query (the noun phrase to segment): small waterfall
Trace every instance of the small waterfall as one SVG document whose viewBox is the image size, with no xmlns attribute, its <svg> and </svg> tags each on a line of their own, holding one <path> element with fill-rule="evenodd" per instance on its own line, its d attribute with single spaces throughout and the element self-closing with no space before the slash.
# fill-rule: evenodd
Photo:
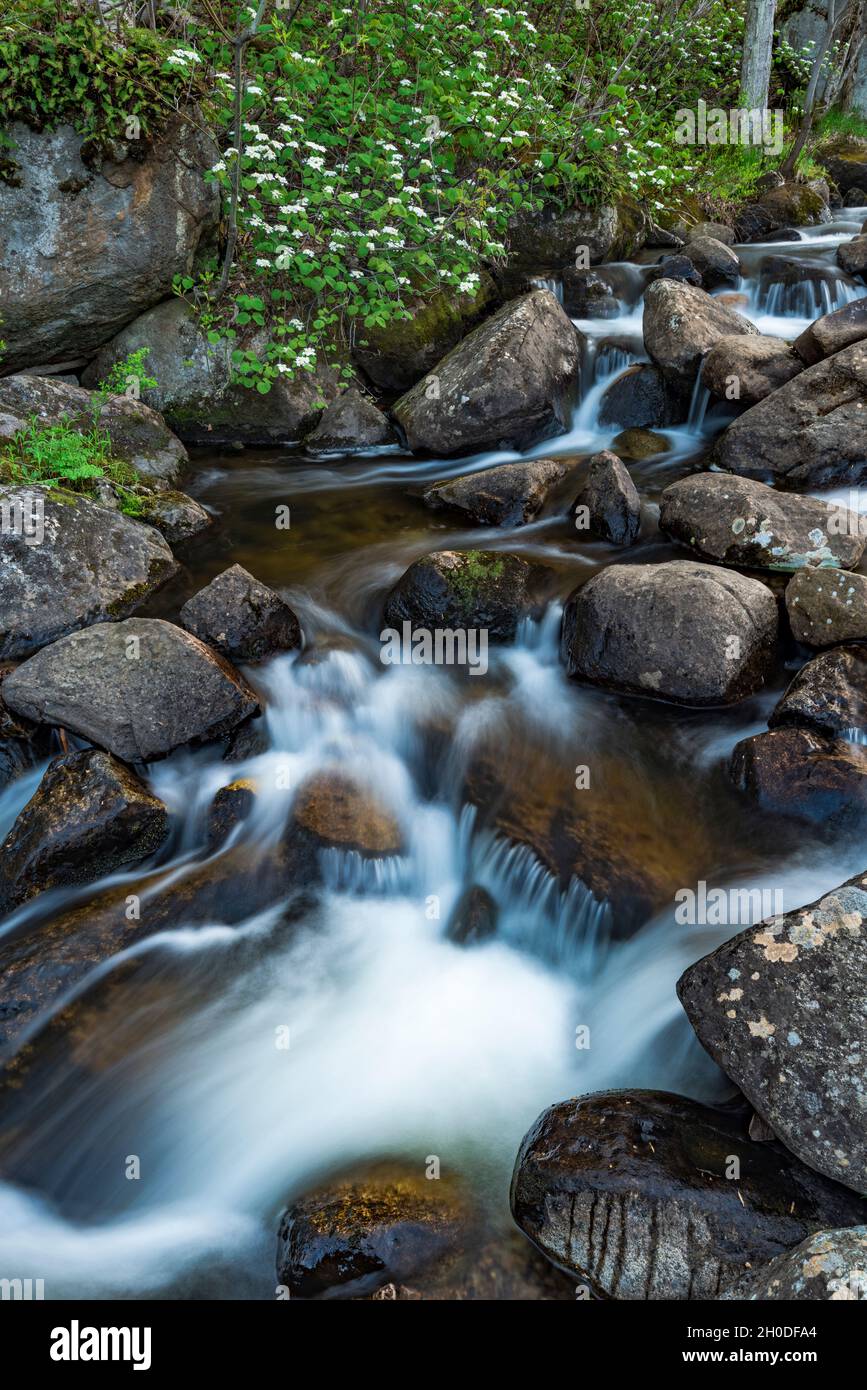
<svg viewBox="0 0 867 1390">
<path fill-rule="evenodd" d="M 690 434 L 699 435 L 703 433 L 706 414 L 711 397 L 710 390 L 702 384 L 702 369 L 700 368 L 693 390 L 689 408 L 686 430 Z"/>
</svg>

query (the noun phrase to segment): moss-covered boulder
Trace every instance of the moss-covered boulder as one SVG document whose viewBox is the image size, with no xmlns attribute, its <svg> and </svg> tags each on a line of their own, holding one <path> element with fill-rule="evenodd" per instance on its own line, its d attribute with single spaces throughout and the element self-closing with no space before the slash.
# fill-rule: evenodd
<svg viewBox="0 0 867 1390">
<path fill-rule="evenodd" d="M 820 190 L 808 184 L 791 181 L 768 191 L 756 202 L 743 209 L 736 219 L 735 230 L 738 241 L 751 242 L 766 240 L 773 233 L 785 228 L 793 228 L 806 225 L 816 225 L 830 221 L 830 214 L 827 203 Z"/>
<path fill-rule="evenodd" d="M 441 551 L 424 556 L 412 565 L 393 588 L 385 603 L 384 620 L 389 629 L 400 631 L 405 621 L 427 631 L 481 629 L 494 638 L 510 639 L 514 637 L 519 621 L 531 612 L 537 600 L 537 590 L 543 571 L 517 556 L 504 552 L 472 550 L 467 552 Z"/>
<path fill-rule="evenodd" d="M 843 196 L 854 188 L 867 188 L 867 139 L 851 134 L 840 134 L 820 144 L 815 151 L 815 158 L 824 165 Z"/>
<path fill-rule="evenodd" d="M 647 229 L 647 221 L 642 211 L 625 199 L 617 204 L 577 205 L 564 211 L 550 205 L 539 211 L 520 213 L 513 220 L 509 230 L 508 247 L 511 266 L 531 272 L 559 271 L 575 264 L 579 251 L 586 247 L 591 264 L 626 258 L 642 245 Z"/>
</svg>

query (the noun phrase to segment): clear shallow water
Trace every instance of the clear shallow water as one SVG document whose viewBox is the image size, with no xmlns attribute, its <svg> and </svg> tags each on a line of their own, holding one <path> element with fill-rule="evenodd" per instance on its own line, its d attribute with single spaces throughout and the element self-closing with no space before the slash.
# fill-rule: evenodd
<svg viewBox="0 0 867 1390">
<path fill-rule="evenodd" d="M 429 1154 L 472 1179 L 494 1222 L 507 1219 L 508 1178 L 522 1134 L 545 1106 L 568 1095 L 622 1084 L 675 1090 L 713 1101 L 730 1091 L 692 1036 L 673 989 L 680 972 L 734 929 L 677 924 L 672 900 L 625 939 L 620 909 L 555 879 L 527 849 L 504 840 L 465 801 L 465 774 L 481 749 L 498 749 L 505 777 L 520 750 L 553 804 L 569 806 L 576 764 L 600 770 L 596 806 L 676 884 L 761 888 L 781 894 L 787 911 L 864 868 L 860 845 L 822 840 L 800 827 L 764 823 L 745 810 L 725 783 L 724 766 L 735 741 L 762 728 L 788 673 L 760 697 L 727 711 L 687 712 L 576 688 L 564 679 L 556 654 L 561 600 L 580 579 L 620 555 L 574 535 L 563 516 L 578 484 L 570 476 L 539 521 L 515 534 L 463 530 L 424 509 L 419 496 L 429 482 L 518 457 L 510 451 L 451 461 L 409 459 L 396 452 L 317 462 L 290 453 L 201 459 L 191 490 L 219 514 L 217 534 L 189 553 L 186 573 L 153 609 L 173 618 L 181 599 L 235 560 L 283 591 L 302 617 L 308 650 L 249 673 L 267 701 L 268 751 L 239 764 L 222 762 L 219 749 L 182 753 L 149 769 L 150 783 L 172 810 L 177 826 L 162 867 L 180 881 L 203 859 L 205 814 L 217 788 L 243 775 L 255 779 L 259 800 L 236 840 L 260 848 L 279 836 L 305 775 L 336 766 L 368 786 L 402 828 L 404 852 L 379 865 L 332 853 L 320 901 L 288 925 L 280 905 L 231 925 L 215 920 L 160 932 L 95 969 L 54 1003 L 70 1022 L 30 1030 L 43 1057 L 0 1145 L 0 1273 L 46 1280 L 47 1297 L 272 1297 L 276 1220 L 283 1203 L 331 1171 L 397 1152 L 422 1165 Z M 489 675 L 476 681 L 439 668 L 383 668 L 378 659 L 381 597 L 413 558 L 433 548 L 481 546 L 512 549 L 553 566 L 548 610 L 510 646 L 493 651 Z M 590 340 L 570 431 L 531 452 L 570 460 L 611 444 L 618 431 L 598 428 L 603 391 L 631 361 L 643 360 L 639 311 L 625 303 L 622 319 L 578 324 Z M 697 397 L 690 426 L 665 432 L 670 448 L 630 466 L 649 512 L 634 560 L 673 554 L 649 524 L 659 491 L 703 453 L 710 428 Z M 490 890 L 500 910 L 497 938 L 473 949 L 455 947 L 443 935 L 450 909 L 471 882 Z M 795 244 L 744 249 L 746 310 L 764 329 L 759 263 L 768 250 L 816 256 L 829 271 L 839 239 L 861 228 L 856 216 L 850 229 L 822 228 Z M 0 794 L 0 827 L 5 833 L 39 781 L 36 769 Z M 6 921 L 0 935 L 26 932 L 70 899 L 60 893 Z M 154 865 L 99 885 L 152 886 Z M 787 338 L 800 331 L 799 304 L 783 304 Z M 273 508 L 292 506 L 291 532 L 276 532 Z M 141 1179 L 124 1177 L 130 1154 L 141 1158 Z M 590 1026 L 591 1048 L 575 1048 L 577 1027 Z M 841 303 L 853 287 L 831 273 Z M 289 1029 L 289 1049 L 276 1046 L 279 1029 Z"/>
</svg>

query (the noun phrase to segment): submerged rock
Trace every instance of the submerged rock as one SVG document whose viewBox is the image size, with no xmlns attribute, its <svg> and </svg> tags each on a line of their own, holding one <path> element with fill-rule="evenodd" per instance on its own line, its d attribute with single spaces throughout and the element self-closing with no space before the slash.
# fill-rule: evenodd
<svg viewBox="0 0 867 1390">
<path fill-rule="evenodd" d="M 639 460 L 666 452 L 672 447 L 668 437 L 648 429 L 632 428 L 620 432 L 612 442 L 613 448 L 617 455 L 624 459 Z"/>
<path fill-rule="evenodd" d="M 688 969 L 678 983 L 678 994 L 702 1044 L 789 1150 L 815 1170 L 867 1194 L 867 1133 L 864 1126 L 864 1057 L 867 1052 L 867 1023 L 856 981 L 862 981 L 867 971 L 867 876 L 860 875 L 808 906 L 780 915 L 738 934 Z M 830 1220 L 820 1225 L 856 1224 Z"/>
<path fill-rule="evenodd" d="M 696 706 L 729 704 L 759 690 L 770 672 L 776 648 L 777 608 L 773 594 L 759 581 L 709 565 L 678 561 L 654 565 L 611 565 L 572 593 L 565 608 L 560 651 L 569 675 L 619 691 Z"/>
<path fill-rule="evenodd" d="M 701 382 L 715 397 L 745 405 L 754 405 L 803 371 L 804 363 L 791 347 L 780 339 L 763 335 L 752 337 L 736 335 L 721 338 L 712 346 L 704 360 L 701 371 Z"/>
<path fill-rule="evenodd" d="M 474 883 L 463 892 L 455 905 L 447 924 L 445 934 L 448 939 L 459 945 L 473 945 L 495 936 L 498 912 L 495 901 L 487 890 Z"/>
<path fill-rule="evenodd" d="M 177 747 L 221 738 L 259 708 L 256 695 L 234 668 L 223 658 L 188 633 L 166 621 L 150 619 L 129 619 L 115 624 L 98 624 L 52 643 L 18 667 L 4 681 L 3 694 L 9 709 L 35 722 L 64 727 L 132 764 L 165 756 Z"/>
<path fill-rule="evenodd" d="M 704 356 L 719 339 L 736 335 L 758 335 L 751 322 L 703 291 L 687 285 L 664 279 L 649 285 L 644 298 L 644 344 L 649 357 L 657 364 L 667 379 L 677 386 L 689 389 L 694 385 Z"/>
<path fill-rule="evenodd" d="M 435 551 L 414 562 L 391 591 L 385 602 L 384 623 L 396 631 L 406 621 L 430 631 L 475 629 L 487 631 L 490 637 L 512 640 L 519 622 L 538 606 L 537 586 L 545 571 L 508 552 L 464 551 Z"/>
<path fill-rule="evenodd" d="M 0 659 L 21 658 L 85 625 L 127 616 L 178 570 L 171 551 L 162 536 L 150 527 L 78 495 L 28 487 L 8 487 L 0 489 L 3 524 L 0 528 Z"/>
<path fill-rule="evenodd" d="M 817 319 L 794 341 L 794 349 L 806 364 L 812 365 L 867 337 L 867 294 Z"/>
<path fill-rule="evenodd" d="M 573 505 L 576 529 L 586 528 L 590 534 L 617 545 L 626 546 L 633 544 L 640 532 L 641 506 L 638 492 L 628 472 L 616 454 L 605 450 L 590 457 L 586 482 Z"/>
<path fill-rule="evenodd" d="M 150 855 L 163 843 L 168 832 L 168 813 L 165 807 L 123 763 L 101 751 L 89 749 L 60 756 L 50 763 L 37 790 L 17 818 L 0 851 L 0 910 L 7 912 L 46 889 L 91 882 L 105 874 Z"/>
<path fill-rule="evenodd" d="M 867 641 L 867 577 L 853 573 L 830 575 L 822 571 L 807 570 L 796 573 L 785 589 L 785 601 L 791 631 L 797 641 L 814 648 L 828 647 L 848 642 Z"/>
<path fill-rule="evenodd" d="M 541 1115 L 522 1142 L 512 1180 L 512 1212 L 520 1227 L 557 1265 L 571 1270 L 597 1294 L 621 1300 L 711 1299 L 749 1267 L 763 1264 L 822 1227 L 863 1222 L 865 1205 L 837 1184 L 823 1179 L 775 1143 L 756 1144 L 749 1139 L 741 1116 L 671 1094 L 649 1091 L 608 1091 L 556 1104 Z"/>
<path fill-rule="evenodd" d="M 237 564 L 224 571 L 183 605 L 180 611 L 180 620 L 183 626 L 196 637 L 212 646 L 230 660 L 253 663 L 263 661 L 278 652 L 293 650 L 301 645 L 301 629 L 295 613 L 278 594 L 257 580 L 241 566 Z"/>
<path fill-rule="evenodd" d="M 799 725 L 830 736 L 855 732 L 867 736 L 867 648 L 856 646 L 841 646 L 815 656 L 801 668 L 780 699 L 769 719 L 770 726 Z"/>
<path fill-rule="evenodd" d="M 510 463 L 464 475 L 435 484 L 424 493 L 423 501 L 434 510 L 449 509 L 463 514 L 464 519 L 482 525 L 514 527 L 532 520 L 542 508 L 550 492 L 569 470 L 564 464 L 548 459 L 535 459 Z"/>
<path fill-rule="evenodd" d="M 789 816 L 836 829 L 860 824 L 867 815 L 867 749 L 840 739 L 829 739 L 809 729 L 784 726 L 739 741 L 733 750 L 730 771 L 732 783 L 764 812 Z"/>
<path fill-rule="evenodd" d="M 579 368 L 580 340 L 576 330 L 553 295 L 548 290 L 537 290 L 508 303 L 468 335 L 433 371 L 396 402 L 392 413 L 405 433 L 409 447 L 442 456 L 499 446 L 522 448 L 542 438 L 562 432 L 568 417 L 568 399 Z"/>
<path fill-rule="evenodd" d="M 867 1299 L 867 1225 L 817 1232 L 792 1250 L 779 1256 L 759 1269 L 746 1274 L 719 1297 L 723 1300 L 779 1301 L 851 1301 Z"/>
<path fill-rule="evenodd" d="M 660 527 L 666 534 L 703 555 L 730 565 L 778 571 L 824 568 L 855 568 L 864 552 L 865 539 L 858 534 L 857 517 L 821 500 L 778 492 L 762 483 L 708 472 L 681 479 L 665 488 L 660 499 Z M 854 527 L 844 523 L 854 519 Z"/>
<path fill-rule="evenodd" d="M 207 845 L 208 853 L 214 853 L 223 846 L 230 836 L 251 813 L 257 796 L 257 785 L 254 780 L 247 778 L 240 778 L 218 789 L 208 810 L 207 829 Z"/>
<path fill-rule="evenodd" d="M 318 849 L 335 849 L 354 852 L 369 858 L 399 855 L 403 849 L 403 837 L 395 818 L 372 791 L 341 773 L 324 771 L 314 774 L 302 783 L 295 797 L 289 831 L 290 838 L 299 832 Z"/>
<path fill-rule="evenodd" d="M 626 429 L 663 427 L 680 423 L 686 419 L 687 407 L 681 393 L 671 387 L 658 367 L 647 363 L 640 363 L 626 369 L 604 392 L 599 409 L 599 426 L 616 425 Z"/>
<path fill-rule="evenodd" d="M 313 451 L 349 453 L 396 442 L 395 437 L 387 418 L 368 397 L 362 395 L 357 387 L 351 387 L 325 407 L 318 425 L 306 439 L 306 446 Z"/>
</svg>

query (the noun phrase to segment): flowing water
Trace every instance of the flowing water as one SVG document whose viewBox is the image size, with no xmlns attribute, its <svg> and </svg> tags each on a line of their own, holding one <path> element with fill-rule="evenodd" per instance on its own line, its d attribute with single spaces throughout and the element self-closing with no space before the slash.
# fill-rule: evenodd
<svg viewBox="0 0 867 1390">
<path fill-rule="evenodd" d="M 273 1297 L 276 1218 L 284 1202 L 330 1172 L 396 1153 L 422 1165 L 430 1154 L 472 1181 L 494 1224 L 508 1221 L 508 1179 L 521 1137 L 543 1107 L 564 1097 L 613 1086 L 651 1086 L 714 1101 L 732 1093 L 695 1040 L 674 994 L 682 970 L 740 926 L 682 924 L 675 919 L 675 887 L 766 888 L 789 911 L 864 868 L 862 848 L 779 822 L 770 826 L 740 804 L 725 780 L 725 761 L 737 740 L 760 729 L 797 660 L 791 654 L 774 687 L 730 710 L 686 711 L 569 685 L 556 656 L 562 600 L 576 584 L 610 561 L 657 560 L 675 554 L 652 525 L 660 490 L 690 469 L 726 418 L 698 388 L 687 426 L 666 430 L 663 450 L 629 463 L 646 511 L 642 540 L 627 556 L 575 534 L 565 517 L 577 484 L 567 479 L 542 518 L 514 533 L 462 530 L 421 504 L 429 483 L 519 457 L 508 450 L 449 461 L 412 459 L 393 449 L 322 461 L 292 451 L 198 457 L 189 490 L 216 514 L 219 526 L 187 555 L 184 573 L 149 611 L 173 619 L 182 600 L 235 561 L 287 596 L 304 623 L 306 649 L 247 673 L 266 701 L 264 748 L 241 763 L 223 761 L 221 748 L 181 753 L 146 770 L 151 785 L 172 811 L 176 829 L 159 860 L 97 886 L 141 895 L 143 905 L 197 870 L 205 857 L 205 813 L 217 789 L 240 776 L 254 778 L 259 798 L 227 849 L 260 849 L 279 838 L 299 783 L 314 770 L 338 768 L 367 786 L 399 822 L 403 852 L 380 862 L 330 851 L 324 861 L 325 888 L 314 901 L 159 931 L 73 981 L 28 1031 L 39 1063 L 16 1094 L 0 1154 L 0 1273 L 46 1280 L 47 1297 Z M 382 666 L 378 636 L 383 595 L 412 561 L 429 550 L 482 546 L 544 561 L 553 571 L 547 609 L 496 651 L 484 678 L 443 667 Z M 746 272 L 735 302 L 761 329 L 794 338 L 814 317 L 863 293 L 834 267 L 835 246 L 861 229 L 862 208 L 793 242 L 740 248 Z M 604 846 L 614 839 L 627 887 L 610 902 L 544 862 L 467 802 L 467 772 L 483 752 L 522 816 L 524 792 L 567 810 L 588 795 Z M 612 444 L 619 430 L 598 426 L 600 397 L 626 366 L 643 358 L 640 297 L 645 269 L 616 267 L 623 298 L 617 319 L 578 322 L 588 341 L 570 431 L 531 450 L 534 456 L 577 458 Z M 444 934 L 451 908 L 469 884 L 485 886 L 499 905 L 497 936 L 480 946 L 457 947 Z M 0 936 L 23 935 L 94 889 L 43 897 L 0 925 Z M 0 795 L 0 829 L 4 835 L 38 783 L 42 768 L 26 773 Z M 768 255 L 795 256 L 816 270 L 809 282 L 785 286 L 761 270 Z M 635 900 L 644 870 L 665 893 L 637 931 Z M 591 792 L 574 787 L 577 767 L 591 767 Z M 290 530 L 275 528 L 275 507 L 291 507 Z M 590 1048 L 575 1047 L 580 1026 L 590 1027 Z M 126 1177 L 130 1156 L 139 1157 L 141 1178 Z"/>
</svg>

